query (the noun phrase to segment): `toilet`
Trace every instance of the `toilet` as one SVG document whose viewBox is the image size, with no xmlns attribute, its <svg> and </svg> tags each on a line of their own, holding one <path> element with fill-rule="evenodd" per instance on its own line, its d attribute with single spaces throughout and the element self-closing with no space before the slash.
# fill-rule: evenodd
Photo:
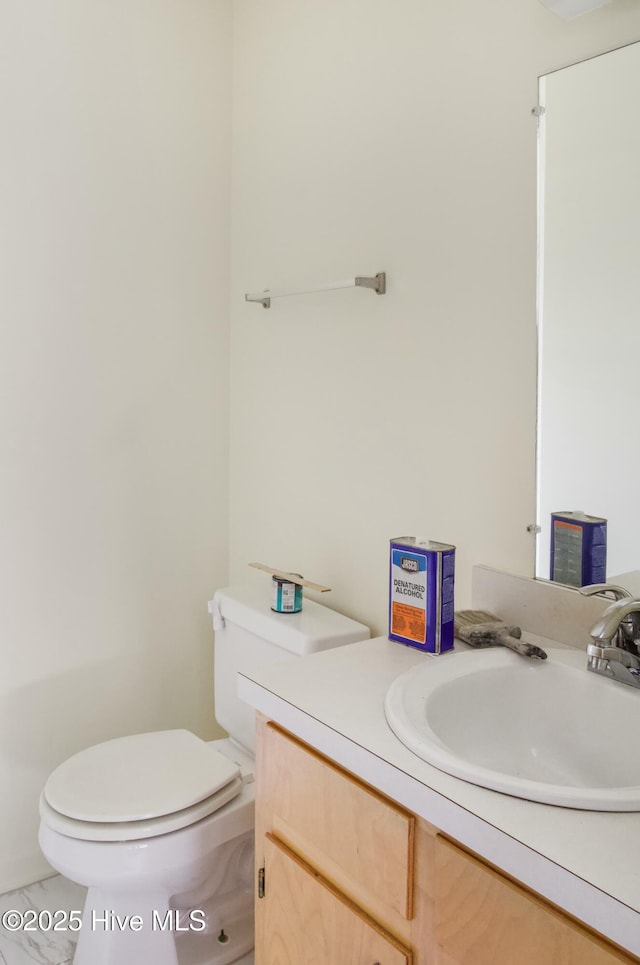
<svg viewBox="0 0 640 965">
<path fill-rule="evenodd" d="M 253 964 L 254 818 L 254 711 L 237 698 L 236 674 L 268 663 L 301 656 L 369 638 L 367 627 L 308 599 L 299 613 L 273 613 L 268 584 L 227 588 L 216 593 L 209 606 L 215 628 L 215 717 L 230 737 L 208 743 L 186 730 L 167 730 L 114 739 L 79 752 L 52 772 L 41 795 L 39 843 L 51 867 L 88 889 L 73 965 L 249 965 Z"/>
</svg>

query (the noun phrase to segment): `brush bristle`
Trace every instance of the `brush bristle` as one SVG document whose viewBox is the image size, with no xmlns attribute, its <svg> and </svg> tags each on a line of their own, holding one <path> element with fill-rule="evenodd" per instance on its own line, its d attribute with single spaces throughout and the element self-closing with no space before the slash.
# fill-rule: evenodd
<svg viewBox="0 0 640 965">
<path fill-rule="evenodd" d="M 454 612 L 454 621 L 460 625 L 469 625 L 491 623 L 500 623 L 501 621 L 494 615 L 486 611 L 476 610 L 463 610 Z"/>
</svg>

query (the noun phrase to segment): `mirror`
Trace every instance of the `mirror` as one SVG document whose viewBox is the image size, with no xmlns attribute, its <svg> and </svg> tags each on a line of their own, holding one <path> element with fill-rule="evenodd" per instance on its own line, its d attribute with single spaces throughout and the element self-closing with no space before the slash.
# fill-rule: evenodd
<svg viewBox="0 0 640 965">
<path fill-rule="evenodd" d="M 536 577 L 550 579 L 551 514 L 560 511 L 578 511 L 607 519 L 607 582 L 621 582 L 640 596 L 640 450 L 633 428 L 640 404 L 640 374 L 636 368 L 640 351 L 640 42 L 540 77 L 538 102 L 544 110 L 539 119 L 538 370 L 538 420 Z"/>
</svg>

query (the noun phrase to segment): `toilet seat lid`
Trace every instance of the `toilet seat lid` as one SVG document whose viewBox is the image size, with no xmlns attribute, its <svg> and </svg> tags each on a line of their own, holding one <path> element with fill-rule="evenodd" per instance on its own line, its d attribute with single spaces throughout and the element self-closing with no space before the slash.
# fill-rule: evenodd
<svg viewBox="0 0 640 965">
<path fill-rule="evenodd" d="M 184 810 L 213 795 L 239 777 L 239 767 L 187 730 L 169 730 L 135 735 L 108 741 L 81 751 L 64 762 L 51 774 L 44 788 L 44 797 L 51 807 L 61 814 L 80 821 L 118 823 L 148 820 Z"/>
</svg>

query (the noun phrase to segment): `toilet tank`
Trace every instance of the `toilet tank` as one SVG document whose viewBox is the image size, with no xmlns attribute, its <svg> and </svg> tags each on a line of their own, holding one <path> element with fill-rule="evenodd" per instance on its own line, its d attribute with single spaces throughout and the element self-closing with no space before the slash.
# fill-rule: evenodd
<svg viewBox="0 0 640 965">
<path fill-rule="evenodd" d="M 255 711 L 237 697 L 237 672 L 251 672 L 260 666 L 341 646 L 369 638 L 371 633 L 367 627 L 325 606 L 305 598 L 302 610 L 297 613 L 276 613 L 271 608 L 272 597 L 270 584 L 263 585 L 236 586 L 218 590 L 209 605 L 215 632 L 214 671 L 215 710 L 216 721 L 240 744 L 253 753 L 255 748 Z"/>
</svg>

